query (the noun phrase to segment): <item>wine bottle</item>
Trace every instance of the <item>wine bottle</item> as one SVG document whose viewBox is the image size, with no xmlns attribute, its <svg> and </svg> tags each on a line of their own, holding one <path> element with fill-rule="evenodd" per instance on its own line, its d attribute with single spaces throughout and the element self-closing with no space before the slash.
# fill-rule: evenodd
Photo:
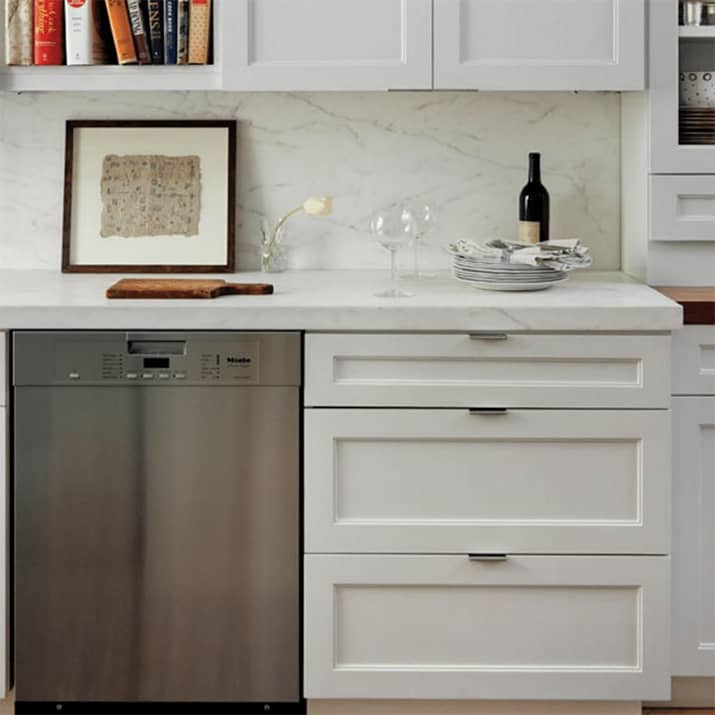
<svg viewBox="0 0 715 715">
<path fill-rule="evenodd" d="M 519 242 L 534 243 L 549 241 L 550 202 L 549 193 L 541 182 L 541 153 L 529 153 L 529 178 L 528 182 L 521 192 L 519 202 Z"/>
</svg>

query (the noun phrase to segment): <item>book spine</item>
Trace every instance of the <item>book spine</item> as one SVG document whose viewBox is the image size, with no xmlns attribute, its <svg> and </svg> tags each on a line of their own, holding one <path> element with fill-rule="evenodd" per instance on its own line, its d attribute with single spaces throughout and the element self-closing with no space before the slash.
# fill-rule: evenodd
<svg viewBox="0 0 715 715">
<path fill-rule="evenodd" d="M 34 11 L 34 65 L 63 65 L 63 49 L 64 45 L 62 24 L 63 12 L 63 0 L 35 0 Z"/>
<path fill-rule="evenodd" d="M 151 63 L 151 58 L 148 34 L 143 15 L 140 0 L 126 0 L 136 51 L 137 57 L 140 64 L 147 64 Z"/>
<path fill-rule="evenodd" d="M 188 60 L 189 26 L 189 0 L 178 0 L 177 41 L 177 64 L 187 64 Z"/>
<path fill-rule="evenodd" d="M 164 48 L 165 64 L 177 64 L 178 16 L 178 4 L 177 0 L 163 0 L 164 22 Z"/>
<path fill-rule="evenodd" d="M 190 5 L 189 57 L 189 64 L 207 64 L 208 62 L 211 22 L 211 0 L 191 0 Z"/>
<path fill-rule="evenodd" d="M 118 61 L 119 64 L 129 64 L 137 62 L 137 54 L 135 48 L 127 6 L 125 0 L 105 0 Z"/>
<path fill-rule="evenodd" d="M 105 48 L 100 33 L 100 22 L 99 15 L 101 8 L 96 0 L 65 0 L 65 24 L 66 56 L 68 65 L 87 65 L 102 64 L 106 62 Z"/>
<path fill-rule="evenodd" d="M 6 65 L 32 65 L 34 52 L 33 5 L 33 0 L 5 0 L 6 37 Z"/>
<path fill-rule="evenodd" d="M 155 64 L 164 64 L 164 38 L 162 0 L 148 0 L 148 8 L 149 26 L 152 61 Z"/>
</svg>

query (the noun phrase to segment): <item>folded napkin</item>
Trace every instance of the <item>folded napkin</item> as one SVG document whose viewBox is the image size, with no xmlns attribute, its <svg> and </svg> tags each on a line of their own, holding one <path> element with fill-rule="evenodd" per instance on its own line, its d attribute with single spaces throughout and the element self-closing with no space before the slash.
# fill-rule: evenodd
<svg viewBox="0 0 715 715">
<path fill-rule="evenodd" d="M 521 264 L 539 267 L 546 267 L 561 271 L 566 271 L 589 267 L 592 263 L 589 249 L 581 244 L 579 239 L 556 240 L 537 244 L 529 244 L 495 239 L 482 244 L 466 240 L 460 240 L 448 246 L 448 251 L 454 255 L 472 259 L 476 262 Z"/>
</svg>

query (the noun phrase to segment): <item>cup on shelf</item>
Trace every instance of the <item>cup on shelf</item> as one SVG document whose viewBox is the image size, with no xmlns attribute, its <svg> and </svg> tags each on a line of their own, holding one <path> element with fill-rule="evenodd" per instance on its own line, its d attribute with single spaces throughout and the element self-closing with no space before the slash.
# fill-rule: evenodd
<svg viewBox="0 0 715 715">
<path fill-rule="evenodd" d="M 715 108 L 715 71 L 711 70 L 710 71 L 688 72 L 681 72 L 679 85 L 680 89 L 680 107 Z"/>
<path fill-rule="evenodd" d="M 685 0 L 682 4 L 682 19 L 683 25 L 690 26 L 700 26 L 703 22 L 704 3 L 699 0 Z"/>
</svg>

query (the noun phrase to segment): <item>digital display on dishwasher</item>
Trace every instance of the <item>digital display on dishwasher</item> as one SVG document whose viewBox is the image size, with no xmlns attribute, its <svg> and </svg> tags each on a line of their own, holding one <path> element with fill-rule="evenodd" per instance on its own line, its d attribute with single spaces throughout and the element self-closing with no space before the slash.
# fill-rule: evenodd
<svg viewBox="0 0 715 715">
<path fill-rule="evenodd" d="M 143 365 L 145 369 L 168 369 L 170 366 L 170 358 L 144 358 Z"/>
</svg>

